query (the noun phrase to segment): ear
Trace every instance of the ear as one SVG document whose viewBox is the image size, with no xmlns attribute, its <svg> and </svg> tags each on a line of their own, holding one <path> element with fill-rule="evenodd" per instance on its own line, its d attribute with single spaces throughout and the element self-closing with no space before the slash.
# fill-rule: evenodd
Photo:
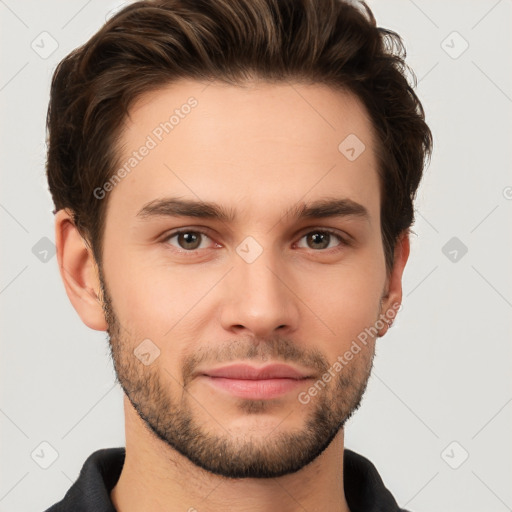
<svg viewBox="0 0 512 512">
<path fill-rule="evenodd" d="M 384 336 L 391 325 L 395 317 L 402 302 L 402 280 L 403 272 L 409 256 L 410 248 L 409 232 L 405 229 L 399 237 L 394 250 L 394 262 L 391 270 L 387 277 L 385 290 L 381 303 L 382 304 L 380 318 L 384 319 L 385 326 L 379 332 L 379 336 Z"/>
<path fill-rule="evenodd" d="M 98 268 L 91 250 L 87 245 L 73 222 L 71 213 L 66 209 L 61 209 L 55 215 L 55 236 L 57 252 L 57 257 L 60 273 L 67 294 L 74 308 L 84 323 L 93 330 L 106 331 L 108 326 L 105 318 L 100 299 L 101 291 Z"/>
</svg>

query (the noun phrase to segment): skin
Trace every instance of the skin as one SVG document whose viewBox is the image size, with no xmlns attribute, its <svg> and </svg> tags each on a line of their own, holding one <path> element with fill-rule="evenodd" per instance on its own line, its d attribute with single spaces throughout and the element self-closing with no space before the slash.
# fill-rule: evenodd
<svg viewBox="0 0 512 512">
<path fill-rule="evenodd" d="M 192 95 L 199 102 L 103 200 L 108 200 L 102 271 L 64 209 L 56 213 L 56 241 L 59 266 L 67 294 L 83 322 L 92 329 L 108 331 L 117 377 L 125 392 L 126 462 L 110 497 L 119 512 L 192 510 L 205 511 L 348 511 L 343 485 L 344 424 L 359 405 L 371 371 L 376 339 L 388 330 L 384 325 L 338 373 L 306 405 L 298 400 L 298 392 L 307 391 L 348 348 L 361 332 L 402 301 L 402 273 L 409 255 L 409 238 L 405 232 L 396 246 L 393 269 L 386 273 L 380 226 L 380 196 L 372 127 L 363 105 L 352 95 L 322 85 L 249 83 L 244 87 L 184 80 L 142 96 L 132 107 L 123 131 L 120 161 L 124 162 L 169 115 Z M 269 400 L 240 399 L 207 384 L 193 371 L 234 362 L 247 362 L 260 367 L 264 361 L 285 362 L 314 376 L 289 393 Z M 161 216 L 144 220 L 136 215 L 146 203 L 169 196 L 215 202 L 235 212 L 235 221 Z M 369 217 L 351 216 L 297 220 L 284 214 L 296 204 L 325 198 L 348 198 L 366 207 Z M 337 148 L 348 134 L 356 134 L 367 148 L 355 161 L 349 161 Z M 147 338 L 161 352 L 150 365 L 142 364 L 133 352 Z M 249 264 L 236 250 L 249 235 L 260 245 L 262 253 Z M 175 228 L 185 228 L 200 238 L 171 237 Z M 344 244 L 334 235 L 321 238 L 322 229 L 332 229 L 351 243 Z M 237 470 L 249 477 L 232 477 Z"/>
</svg>

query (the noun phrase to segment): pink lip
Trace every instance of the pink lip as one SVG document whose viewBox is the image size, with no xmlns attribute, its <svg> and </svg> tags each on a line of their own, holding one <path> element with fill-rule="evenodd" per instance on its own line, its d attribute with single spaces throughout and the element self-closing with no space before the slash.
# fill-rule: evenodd
<svg viewBox="0 0 512 512">
<path fill-rule="evenodd" d="M 216 388 L 224 390 L 237 397 L 249 399 L 271 399 L 289 392 L 304 384 L 311 376 L 284 364 L 273 364 L 258 368 L 243 364 L 232 365 L 205 371 L 201 373 L 201 377 L 205 378 L 208 383 Z"/>
</svg>

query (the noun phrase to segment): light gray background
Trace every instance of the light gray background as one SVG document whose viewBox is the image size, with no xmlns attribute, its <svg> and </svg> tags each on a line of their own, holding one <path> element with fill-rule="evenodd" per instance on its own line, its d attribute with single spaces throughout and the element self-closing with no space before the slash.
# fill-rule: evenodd
<svg viewBox="0 0 512 512">
<path fill-rule="evenodd" d="M 435 140 L 434 156 L 419 193 L 411 256 L 404 277 L 404 304 L 394 327 L 378 344 L 374 370 L 362 407 L 346 428 L 346 445 L 371 459 L 401 506 L 419 512 L 500 512 L 512 509 L 512 449 L 511 328 L 512 296 L 511 275 L 512 161 L 511 0 L 369 1 L 379 24 L 401 33 L 408 51 L 408 60 L 419 80 L 418 88 Z M 77 476 L 87 456 L 99 448 L 125 445 L 121 389 L 115 385 L 105 334 L 85 327 L 69 302 L 59 276 L 56 258 L 46 249 L 44 237 L 54 242 L 52 204 L 44 176 L 45 148 L 45 119 L 51 74 L 59 60 L 91 36 L 120 2 L 93 0 L 43 1 L 0 0 L 0 40 L 1 164 L 0 217 L 2 239 L 0 289 L 1 312 L 0 407 L 1 458 L 0 477 L 0 510 L 14 512 L 41 511 L 61 499 Z M 39 465 L 51 462 L 52 449 L 42 442 L 49 443 L 59 456 L 46 470 Z M 51 51 L 53 43 L 45 30 L 59 45 L 49 57 L 39 53 Z M 455 245 L 442 249 L 455 236 Z"/>
</svg>

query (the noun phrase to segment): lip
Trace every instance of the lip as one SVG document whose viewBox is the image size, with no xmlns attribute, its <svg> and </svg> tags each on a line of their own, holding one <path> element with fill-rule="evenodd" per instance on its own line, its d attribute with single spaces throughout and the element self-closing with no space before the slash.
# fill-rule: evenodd
<svg viewBox="0 0 512 512">
<path fill-rule="evenodd" d="M 203 371 L 201 374 L 211 377 L 220 377 L 230 379 L 257 380 L 274 379 L 303 379 L 312 377 L 312 375 L 288 365 L 276 363 L 260 367 L 256 367 L 246 364 L 235 364 Z"/>
<path fill-rule="evenodd" d="M 297 389 L 312 378 L 311 375 L 285 364 L 271 364 L 259 368 L 245 364 L 235 364 L 201 372 L 200 377 L 213 387 L 240 398 L 262 400 L 276 398 Z"/>
</svg>

